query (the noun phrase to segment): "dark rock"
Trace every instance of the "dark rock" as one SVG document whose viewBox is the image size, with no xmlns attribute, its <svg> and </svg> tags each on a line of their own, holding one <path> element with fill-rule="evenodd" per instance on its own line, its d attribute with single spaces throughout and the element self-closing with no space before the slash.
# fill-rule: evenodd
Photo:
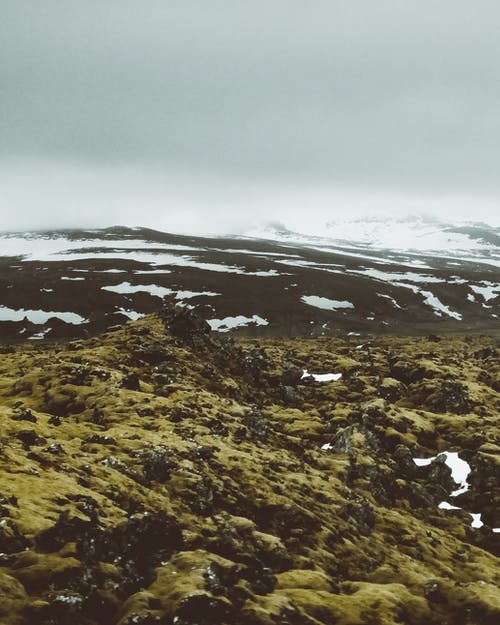
<svg viewBox="0 0 500 625">
<path fill-rule="evenodd" d="M 110 436 L 104 435 L 95 434 L 86 438 L 81 442 L 84 444 L 89 444 L 110 445 L 116 445 L 116 439 Z"/>
<path fill-rule="evenodd" d="M 305 539 L 312 534 L 314 530 L 318 527 L 318 519 L 309 511 L 295 504 L 282 505 L 278 504 L 267 504 L 258 508 L 255 512 L 255 517 L 258 524 L 262 526 L 263 530 L 284 539 L 294 536 L 301 536 Z"/>
<path fill-rule="evenodd" d="M 456 484 L 451 476 L 451 469 L 446 463 L 446 457 L 444 454 L 440 454 L 426 467 L 421 467 L 420 473 L 427 474 L 426 477 L 432 486 L 437 485 L 441 486 L 446 492 L 450 492 L 456 488 Z"/>
<path fill-rule="evenodd" d="M 82 610 L 84 598 L 80 593 L 65 590 L 51 592 L 47 598 L 47 604 L 41 606 L 34 611 L 28 610 L 30 616 L 31 622 L 36 622 L 42 625 L 91 625 L 91 621 L 86 618 Z"/>
<path fill-rule="evenodd" d="M 5 519 L 0 520 L 0 552 L 2 553 L 9 554 L 16 553 L 24 549 L 29 545 L 29 541 L 19 532 L 17 528 L 10 520 L 11 519 Z"/>
<path fill-rule="evenodd" d="M 112 531 L 104 546 L 107 558 L 123 565 L 132 580 L 136 580 L 139 584 L 146 579 L 152 582 L 154 569 L 163 561 L 168 560 L 173 553 L 181 549 L 183 545 L 182 533 L 179 524 L 174 518 L 162 513 L 153 514 L 148 512 L 134 514 L 123 524 Z"/>
<path fill-rule="evenodd" d="M 297 386 L 301 382 L 303 373 L 302 369 L 293 365 L 288 365 L 284 370 L 281 379 L 282 384 L 286 386 Z"/>
<path fill-rule="evenodd" d="M 96 407 L 95 407 L 93 411 L 92 417 L 91 420 L 93 424 L 104 426 L 106 425 L 106 419 L 104 413 Z"/>
<path fill-rule="evenodd" d="M 394 402 L 400 399 L 404 396 L 406 390 L 406 386 L 400 381 L 393 378 L 384 378 L 379 388 L 379 393 L 382 398 L 390 402 Z"/>
<path fill-rule="evenodd" d="M 130 373 L 122 379 L 121 384 L 122 388 L 135 391 L 140 391 L 140 383 L 139 376 L 135 373 Z"/>
<path fill-rule="evenodd" d="M 43 445 L 47 442 L 45 438 L 39 436 L 35 430 L 30 430 L 22 430 L 17 433 L 16 436 L 23 444 L 25 449 L 29 450 L 31 446 L 39 446 Z"/>
<path fill-rule="evenodd" d="M 11 418 L 16 421 L 27 421 L 33 423 L 37 423 L 37 417 L 28 409 L 22 409 L 17 412 L 13 414 Z"/>
<path fill-rule="evenodd" d="M 229 428 L 223 423 L 221 419 L 215 418 L 210 419 L 207 425 L 209 428 L 212 435 L 217 436 L 224 437 L 229 434 Z"/>
<path fill-rule="evenodd" d="M 406 477 L 412 477 L 417 474 L 417 466 L 413 460 L 413 456 L 409 448 L 401 444 L 395 448 L 394 452 L 393 457 L 397 464 L 402 474 Z"/>
<path fill-rule="evenodd" d="M 52 443 L 43 450 L 44 452 L 49 453 L 55 455 L 62 455 L 65 453 L 63 448 L 61 444 L 57 443 Z"/>
<path fill-rule="evenodd" d="M 195 461 L 205 461 L 209 460 L 213 457 L 215 452 L 217 448 L 212 445 L 198 445 L 189 453 L 188 457 Z"/>
<path fill-rule="evenodd" d="M 214 493 L 212 484 L 210 479 L 204 476 L 200 481 L 196 482 L 192 492 L 189 497 L 190 506 L 192 511 L 206 516 L 213 513 L 214 505 Z"/>
<path fill-rule="evenodd" d="M 149 482 L 155 481 L 164 482 L 168 480 L 172 471 L 178 464 L 174 456 L 174 452 L 170 449 L 164 446 L 157 446 L 143 453 L 142 457 L 144 477 Z"/>
<path fill-rule="evenodd" d="M 437 335 L 433 334 L 429 334 L 427 337 L 428 342 L 432 342 L 436 343 L 441 341 L 441 337 L 440 337 Z"/>
<path fill-rule="evenodd" d="M 142 345 L 133 352 L 133 355 L 136 360 L 155 365 L 157 365 L 170 358 L 170 354 L 161 343 L 155 342 L 147 343 Z"/>
<path fill-rule="evenodd" d="M 189 344 L 193 346 L 201 347 L 213 344 L 210 336 L 211 330 L 210 325 L 194 311 L 185 307 L 177 306 L 170 306 L 165 308 L 162 315 L 163 321 L 168 332 L 182 343 Z"/>
<path fill-rule="evenodd" d="M 226 567 L 216 562 L 212 562 L 209 566 L 204 576 L 206 580 L 206 589 L 214 595 L 228 595 L 230 591 L 239 580 L 241 577 L 241 566 L 235 565 L 231 567 Z"/>
<path fill-rule="evenodd" d="M 497 348 L 487 347 L 476 351 L 474 354 L 475 358 L 482 360 L 494 360 L 498 362 L 499 356 L 500 358 Z"/>
<path fill-rule="evenodd" d="M 436 413 L 448 412 L 458 414 L 464 414 L 469 413 L 472 409 L 472 403 L 469 397 L 467 390 L 463 384 L 449 380 L 442 380 L 436 389 L 427 396 L 424 403 L 426 409 Z"/>
<path fill-rule="evenodd" d="M 69 512 L 65 509 L 60 515 L 56 523 L 51 527 L 38 534 L 36 538 L 36 545 L 39 550 L 43 552 L 56 552 L 69 542 L 76 542 L 80 544 L 90 541 L 94 541 L 101 530 L 90 520 L 84 520 L 76 516 L 71 516 Z"/>
<path fill-rule="evenodd" d="M 254 563 L 253 565 L 246 568 L 242 574 L 242 577 L 248 581 L 251 591 L 258 595 L 265 595 L 271 593 L 274 589 L 276 585 L 276 577 L 271 569 L 268 567 L 263 566 L 259 563 Z"/>
<path fill-rule="evenodd" d="M 173 616 L 173 622 L 177 625 L 219 625 L 223 623 L 234 622 L 234 615 L 232 607 L 230 603 L 222 598 L 215 597 L 208 593 L 196 594 L 188 596 L 181 600 Z"/>
<path fill-rule="evenodd" d="M 169 420 L 175 423 L 181 422 L 181 421 L 189 419 L 191 416 L 191 412 L 184 408 L 178 406 L 171 409 L 169 416 Z"/>
<path fill-rule="evenodd" d="M 269 428 L 269 424 L 268 420 L 259 409 L 253 408 L 243 417 L 242 422 L 245 427 L 252 437 L 260 438 L 265 436 L 268 432 Z"/>
<path fill-rule="evenodd" d="M 139 614 L 133 614 L 129 615 L 126 619 L 120 622 L 120 624 L 127 625 L 171 625 L 172 621 L 171 619 L 154 614 L 150 611 Z"/>
<path fill-rule="evenodd" d="M 432 378 L 436 375 L 435 371 L 429 369 L 423 365 L 405 358 L 398 359 L 395 357 L 389 360 L 391 375 L 393 378 L 405 384 L 411 384 L 428 378 Z"/>
<path fill-rule="evenodd" d="M 102 459 L 102 463 L 107 466 L 121 473 L 127 477 L 140 484 L 144 483 L 144 476 L 140 473 L 134 468 L 125 463 L 125 462 L 114 456 L 108 456 Z"/>
<path fill-rule="evenodd" d="M 369 535 L 374 527 L 376 518 L 373 507 L 365 499 L 351 503 L 346 504 L 338 511 L 339 516 L 349 522 L 353 523 L 362 535 Z"/>
<path fill-rule="evenodd" d="M 0 517 L 5 517 L 10 516 L 9 507 L 18 507 L 18 502 L 17 497 L 13 496 L 8 497 L 0 496 Z"/>
</svg>

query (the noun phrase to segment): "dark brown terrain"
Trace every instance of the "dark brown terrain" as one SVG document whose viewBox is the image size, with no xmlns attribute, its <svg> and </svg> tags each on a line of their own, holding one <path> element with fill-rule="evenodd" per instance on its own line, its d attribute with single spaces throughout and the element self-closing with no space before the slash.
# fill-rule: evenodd
<svg viewBox="0 0 500 625">
<path fill-rule="evenodd" d="M 408 252 L 383 249 L 347 242 L 341 245 L 315 240 L 304 245 L 287 235 L 282 241 L 241 238 L 214 238 L 173 235 L 145 229 L 111 228 L 105 230 L 10 234 L 0 236 L 0 337 L 5 341 L 46 338 L 81 338 L 98 333 L 115 324 L 158 310 L 164 296 L 184 305 L 196 305 L 199 313 L 221 330 L 231 328 L 240 335 L 292 337 L 301 336 L 407 334 L 486 332 L 500 328 L 500 261 L 495 230 L 485 232 L 477 226 L 469 231 L 484 245 L 480 250 Z"/>
</svg>

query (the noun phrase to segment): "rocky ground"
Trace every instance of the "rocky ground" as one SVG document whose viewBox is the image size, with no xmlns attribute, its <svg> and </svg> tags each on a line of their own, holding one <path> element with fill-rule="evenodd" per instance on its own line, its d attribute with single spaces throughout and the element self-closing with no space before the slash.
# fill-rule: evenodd
<svg viewBox="0 0 500 625">
<path fill-rule="evenodd" d="M 0 364 L 0 623 L 58 625 L 211 625 L 334 625 L 387 624 L 465 625 L 498 623 L 500 618 L 498 505 L 500 374 L 500 339 L 494 336 L 386 337 L 367 340 L 324 338 L 296 340 L 238 338 L 216 335 L 187 308 L 176 308 L 110 329 L 105 335 L 70 342 L 3 345 Z M 455 452 L 470 465 L 467 491 L 450 498 L 458 486 L 441 452 Z M 325 381 L 302 373 L 343 375 Z M 472 527 L 471 513 L 480 513 L 483 527 Z M 418 467 L 413 459 L 436 457 L 429 465 Z M 444 500 L 459 509 L 438 508 Z"/>
</svg>

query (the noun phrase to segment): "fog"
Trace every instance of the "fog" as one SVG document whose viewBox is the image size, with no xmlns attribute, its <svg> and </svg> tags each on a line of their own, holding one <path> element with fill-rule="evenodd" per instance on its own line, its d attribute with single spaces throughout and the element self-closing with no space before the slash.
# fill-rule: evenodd
<svg viewBox="0 0 500 625">
<path fill-rule="evenodd" d="M 383 217 L 422 213 L 447 220 L 470 219 L 499 223 L 500 80 L 498 76 L 500 4 L 488 1 L 339 0 L 335 2 L 292 0 L 220 0 L 118 1 L 70 3 L 59 0 L 0 0 L 0 230 L 139 224 L 177 232 L 242 232 L 265 220 L 280 221 L 293 228 L 312 231 L 328 220 L 364 215 Z"/>
</svg>

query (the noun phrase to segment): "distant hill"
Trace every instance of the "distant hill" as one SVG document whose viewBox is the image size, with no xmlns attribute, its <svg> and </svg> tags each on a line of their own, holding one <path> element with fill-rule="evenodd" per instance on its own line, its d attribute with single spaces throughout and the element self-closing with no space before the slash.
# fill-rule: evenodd
<svg viewBox="0 0 500 625">
<path fill-rule="evenodd" d="M 8 233 L 0 235 L 0 336 L 7 340 L 52 338 L 93 334 L 110 326 L 157 310 L 165 297 L 183 306 L 196 307 L 216 332 L 230 331 L 259 335 L 304 336 L 395 333 L 406 334 L 457 331 L 491 331 L 499 328 L 500 263 L 499 230 L 484 224 L 454 225 L 422 220 L 330 222 L 322 236 L 294 233 L 277 223 L 239 237 L 198 237 L 166 233 L 144 228 L 115 227 L 99 230 L 67 230 L 46 232 Z"/>
</svg>

